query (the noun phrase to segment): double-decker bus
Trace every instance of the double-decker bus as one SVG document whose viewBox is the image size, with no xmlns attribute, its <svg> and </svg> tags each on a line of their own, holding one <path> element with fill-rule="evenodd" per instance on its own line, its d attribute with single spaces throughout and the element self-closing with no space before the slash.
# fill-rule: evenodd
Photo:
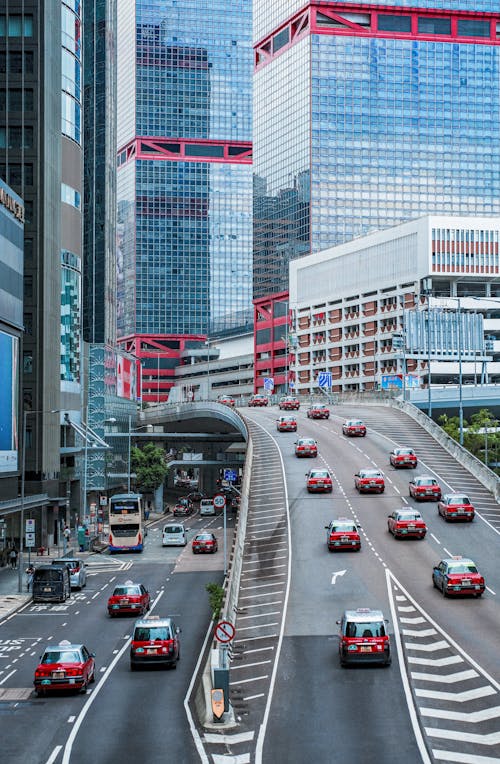
<svg viewBox="0 0 500 764">
<path fill-rule="evenodd" d="M 128 494 L 116 494 L 110 497 L 109 504 L 109 552 L 130 551 L 142 552 L 143 548 L 144 533 L 142 517 L 141 494 L 126 493 Z"/>
</svg>

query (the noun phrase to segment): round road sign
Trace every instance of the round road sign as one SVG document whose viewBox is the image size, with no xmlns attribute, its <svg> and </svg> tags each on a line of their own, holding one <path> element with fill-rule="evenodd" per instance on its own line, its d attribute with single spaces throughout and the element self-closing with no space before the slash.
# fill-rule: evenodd
<svg viewBox="0 0 500 764">
<path fill-rule="evenodd" d="M 226 504 L 226 500 L 225 496 L 221 494 L 218 494 L 214 496 L 213 501 L 215 508 L 220 509 L 224 508 L 225 504 Z"/>
<path fill-rule="evenodd" d="M 221 621 L 216 625 L 215 630 L 215 636 L 218 641 L 222 643 L 228 643 L 234 638 L 235 634 L 235 629 L 234 625 L 230 622 L 226 621 Z"/>
</svg>

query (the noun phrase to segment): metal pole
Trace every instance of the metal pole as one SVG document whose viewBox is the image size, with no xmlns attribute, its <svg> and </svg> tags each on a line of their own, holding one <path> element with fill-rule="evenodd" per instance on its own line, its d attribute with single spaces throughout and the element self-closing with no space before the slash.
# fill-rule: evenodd
<svg viewBox="0 0 500 764">
<path fill-rule="evenodd" d="M 227 499 L 224 505 L 223 516 L 223 535 L 224 557 L 224 578 L 226 577 L 227 571 L 227 524 L 226 520 L 227 504 Z"/>
<path fill-rule="evenodd" d="M 159 403 L 160 397 L 160 355 L 158 352 L 157 357 L 157 403 Z"/>
<path fill-rule="evenodd" d="M 404 308 L 403 306 L 402 324 L 403 354 L 403 401 L 406 401 L 406 375 L 407 371 L 406 356 L 406 345 L 405 322 L 405 317 Z"/>
<path fill-rule="evenodd" d="M 289 384 L 288 380 L 289 374 L 289 366 L 288 343 L 288 320 L 289 322 L 288 309 L 287 311 L 286 329 L 285 336 L 285 394 L 288 395 L 289 391 Z"/>
<path fill-rule="evenodd" d="M 485 465 L 488 466 L 488 423 L 486 423 L 485 430 Z"/>
<path fill-rule="evenodd" d="M 20 525 L 20 543 L 18 559 L 18 592 L 22 593 L 22 576 L 23 558 L 24 518 L 25 496 L 25 477 L 26 455 L 26 441 L 27 417 L 30 412 L 26 410 L 23 414 L 23 438 L 22 445 L 23 449 L 22 460 L 21 483 L 21 502 Z"/>
<path fill-rule="evenodd" d="M 432 416 L 432 404 L 431 381 L 431 341 L 430 318 L 430 290 L 427 293 L 427 311 L 428 315 L 427 330 L 428 338 L 427 336 L 428 344 L 428 415 L 430 419 Z"/>
<path fill-rule="evenodd" d="M 88 404 L 86 410 L 85 436 L 84 457 L 84 471 L 83 494 L 83 525 L 86 526 L 87 518 L 87 470 L 88 448 Z"/>
<path fill-rule="evenodd" d="M 209 394 L 211 393 L 210 386 L 210 341 L 207 337 L 206 343 L 208 352 L 207 359 L 207 389 L 208 387 L 207 394 L 207 400 L 210 400 L 211 395 Z"/>
<path fill-rule="evenodd" d="M 127 493 L 131 493 L 131 419 L 133 415 L 129 414 L 128 419 L 128 466 L 127 489 Z"/>
<path fill-rule="evenodd" d="M 462 341 L 461 318 L 461 305 L 460 298 L 457 298 L 458 302 L 458 309 L 457 313 L 458 321 L 458 340 L 459 362 L 459 429 L 460 445 L 463 446 L 463 406 L 462 383 Z"/>
</svg>

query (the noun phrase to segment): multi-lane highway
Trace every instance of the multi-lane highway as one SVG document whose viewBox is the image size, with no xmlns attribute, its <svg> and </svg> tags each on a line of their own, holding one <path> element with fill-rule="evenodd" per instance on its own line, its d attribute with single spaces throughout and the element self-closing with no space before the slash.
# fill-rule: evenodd
<svg viewBox="0 0 500 764">
<path fill-rule="evenodd" d="M 193 556 L 189 550 L 161 549 L 160 522 L 151 528 L 143 555 L 90 557 L 88 586 L 64 605 L 28 605 L 0 625 L 0 690 L 9 690 L 0 700 L 1 756 L 11 764 L 47 764 L 127 761 L 234 764 L 280 760 L 289 763 L 351 761 L 357 764 L 379 760 L 389 763 L 447 762 L 487 764 L 500 760 L 500 661 L 497 654 L 500 625 L 500 510 L 490 494 L 411 419 L 386 407 L 333 406 L 330 421 L 308 421 L 303 407 L 298 413 L 298 434 L 276 432 L 277 408 L 242 410 L 251 431 L 255 453 L 230 681 L 238 728 L 220 734 L 199 730 L 194 735 L 186 700 L 210 619 L 205 583 L 222 579 L 221 519 L 189 519 L 193 531 L 207 526 L 219 535 L 219 552 L 213 556 Z M 176 671 L 128 671 L 128 645 L 133 619 L 108 619 L 104 605 L 115 583 L 129 578 L 147 584 L 154 601 L 153 614 L 172 614 L 182 629 L 181 660 Z M 449 524 L 439 517 L 434 503 L 418 504 L 429 529 L 424 541 L 396 541 L 387 531 L 387 515 L 399 506 L 417 506 L 408 494 L 408 481 L 416 473 L 433 473 L 444 489 L 468 492 L 478 513 L 473 524 Z M 82 642 L 96 653 L 98 682 L 83 695 L 35 698 L 32 692 L 33 671 L 43 645 L 65 639 Z M 337 622 L 346 608 L 379 607 L 388 619 L 394 655 L 391 667 L 339 667 Z M 487 590 L 481 599 L 446 599 L 431 585 L 432 568 L 441 558 L 458 554 L 473 558 L 486 579 Z M 361 528 L 362 548 L 359 553 L 329 553 L 325 525 L 338 515 L 353 518 Z M 385 473 L 386 489 L 382 495 L 358 495 L 352 475 L 361 467 L 378 467 Z M 304 476 L 311 465 L 328 467 L 334 478 L 333 494 L 308 495 Z M 412 446 L 420 459 L 417 471 L 393 470 L 387 456 L 395 445 Z M 314 436 L 320 444 L 316 459 L 297 459 L 294 454 L 296 435 Z M 348 439 L 340 432 L 344 418 L 361 417 L 369 427 L 366 439 Z"/>
</svg>

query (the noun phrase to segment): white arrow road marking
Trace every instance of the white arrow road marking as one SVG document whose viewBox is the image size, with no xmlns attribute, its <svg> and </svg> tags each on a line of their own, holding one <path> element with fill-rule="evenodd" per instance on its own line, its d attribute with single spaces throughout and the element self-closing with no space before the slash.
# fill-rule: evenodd
<svg viewBox="0 0 500 764">
<path fill-rule="evenodd" d="M 433 750 L 434 758 L 442 761 L 453 762 L 456 764 L 498 764 L 498 757 L 485 757 L 476 755 L 472 756 L 467 753 L 463 754 L 456 752 L 440 750 Z"/>
<path fill-rule="evenodd" d="M 249 764 L 250 760 L 250 754 L 246 753 L 247 754 L 233 755 L 220 755 L 212 754 L 214 764 Z"/>
<path fill-rule="evenodd" d="M 425 666 L 436 667 L 444 666 L 464 662 L 462 657 L 456 655 L 444 658 L 438 659 L 423 658 L 413 657 L 408 657 L 408 662 L 412 664 L 425 665 Z"/>
<path fill-rule="evenodd" d="M 458 693 L 434 691 L 430 690 L 416 689 L 415 692 L 416 696 L 439 700 L 443 700 L 457 702 L 465 702 L 494 694 L 496 694 L 496 690 L 490 686 L 484 686 L 484 687 Z"/>
<path fill-rule="evenodd" d="M 430 674 L 415 672 L 411 672 L 412 678 L 416 680 L 435 682 L 447 684 L 451 684 L 474 678 L 480 675 L 472 669 L 447 675 Z"/>
<path fill-rule="evenodd" d="M 436 650 L 447 649 L 450 647 L 449 643 L 443 640 L 428 644 L 424 644 L 420 645 L 414 643 L 406 642 L 405 643 L 406 650 L 407 649 L 422 651 L 432 652 Z"/>
<path fill-rule="evenodd" d="M 343 571 L 339 571 L 332 573 L 332 578 L 331 583 L 333 586 L 336 582 L 336 578 L 339 576 L 343 576 L 347 571 L 345 570 L 341 570 Z"/>
<path fill-rule="evenodd" d="M 420 708 L 421 715 L 463 722 L 476 723 L 500 717 L 500 706 L 495 707 L 487 708 L 480 711 L 467 713 L 468 712 L 457 712 L 444 710 L 433 708 Z"/>
<path fill-rule="evenodd" d="M 220 744 L 220 743 L 232 745 L 244 742 L 248 742 L 254 739 L 254 731 L 248 731 L 250 732 L 223 735 L 217 734 L 205 733 L 203 740 L 208 743 Z"/>
<path fill-rule="evenodd" d="M 401 617 L 400 619 L 401 623 L 408 624 L 413 624 L 426 623 L 426 619 L 421 616 L 418 616 L 410 618 L 406 617 Z"/>
<path fill-rule="evenodd" d="M 426 728 L 426 733 L 432 737 L 437 737 L 450 740 L 460 740 L 461 742 L 478 743 L 484 745 L 496 745 L 500 743 L 500 732 L 493 733 L 484 735 L 471 733 L 465 733 L 458 731 L 433 728 Z"/>
<path fill-rule="evenodd" d="M 428 629 L 416 630 L 402 629 L 402 633 L 404 636 L 417 637 L 422 638 L 430 636 L 437 634 L 436 630 L 432 628 Z"/>
</svg>

